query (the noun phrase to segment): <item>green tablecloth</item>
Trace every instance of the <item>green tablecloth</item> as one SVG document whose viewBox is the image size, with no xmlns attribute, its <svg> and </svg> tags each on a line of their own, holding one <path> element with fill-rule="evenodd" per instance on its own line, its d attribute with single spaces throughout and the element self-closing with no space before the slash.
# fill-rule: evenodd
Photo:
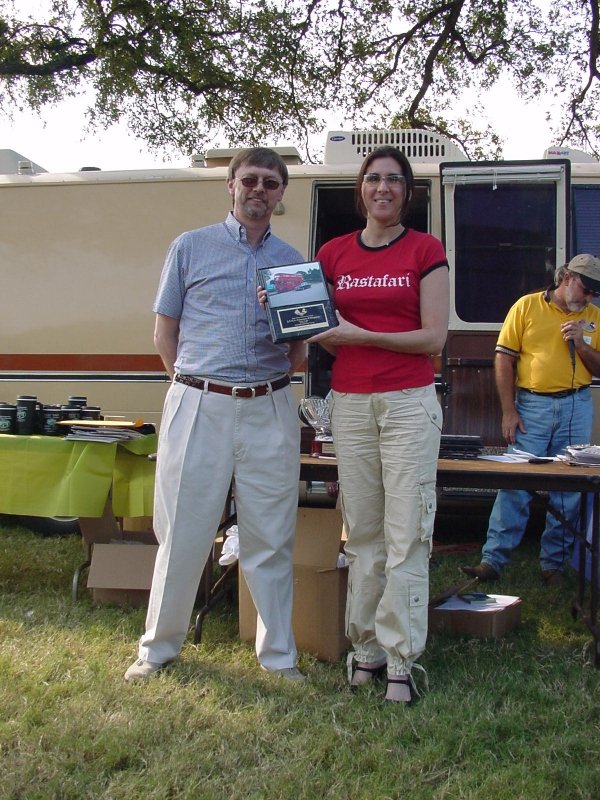
<svg viewBox="0 0 600 800">
<path fill-rule="evenodd" d="M 0 513 L 49 517 L 56 516 L 101 517 L 111 488 L 114 516 L 152 516 L 155 464 L 146 457 L 157 450 L 157 434 L 151 434 L 143 438 L 121 443 L 111 443 L 68 441 L 60 437 L 0 435 Z"/>
</svg>

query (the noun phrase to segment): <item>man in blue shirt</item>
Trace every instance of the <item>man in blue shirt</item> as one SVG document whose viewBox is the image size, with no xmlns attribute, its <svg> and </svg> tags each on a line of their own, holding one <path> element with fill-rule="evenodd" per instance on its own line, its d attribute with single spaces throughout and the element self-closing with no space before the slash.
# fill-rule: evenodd
<svg viewBox="0 0 600 800">
<path fill-rule="evenodd" d="M 273 344 L 266 317 L 257 299 L 257 267 L 301 263 L 301 254 L 272 234 L 269 220 L 288 183 L 287 166 L 276 152 L 263 147 L 238 152 L 229 166 L 227 185 L 234 207 L 224 222 L 184 233 L 173 242 L 167 254 L 154 306 L 156 317 L 154 342 L 172 382 L 166 398 L 159 437 L 153 526 L 159 543 L 144 635 L 140 638 L 138 658 L 125 673 L 125 680 L 142 680 L 156 673 L 176 658 L 186 637 L 200 578 L 218 529 L 232 477 L 238 521 L 241 565 L 258 613 L 256 651 L 262 669 L 294 681 L 305 678 L 296 668 L 297 655 L 291 624 L 292 602 L 292 553 L 297 511 L 299 468 L 299 424 L 289 378 L 305 359 L 305 343 Z"/>
</svg>

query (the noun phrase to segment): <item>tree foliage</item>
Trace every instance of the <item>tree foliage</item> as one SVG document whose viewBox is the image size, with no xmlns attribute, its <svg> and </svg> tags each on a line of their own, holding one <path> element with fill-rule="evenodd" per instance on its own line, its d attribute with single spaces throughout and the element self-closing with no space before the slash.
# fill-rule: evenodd
<svg viewBox="0 0 600 800">
<path fill-rule="evenodd" d="M 600 138 L 599 48 L 600 44 L 598 0 L 560 0 L 551 4 L 536 0 L 305 0 L 52 0 L 34 17 L 23 11 L 25 2 L 0 0 L 0 110 L 26 107 L 38 109 L 91 88 L 93 103 L 89 111 L 92 126 L 103 127 L 125 117 L 133 131 L 155 149 L 175 147 L 183 151 L 199 150 L 217 138 L 233 145 L 287 139 L 302 144 L 309 132 L 322 128 L 325 114 L 335 111 L 358 126 L 396 125 L 431 129 L 451 135 L 474 157 L 498 155 L 500 142 L 490 128 L 480 130 L 472 123 L 477 100 L 467 114 L 456 113 L 462 97 L 476 97 L 508 74 L 518 92 L 533 103 L 550 88 L 562 110 L 557 127 L 557 141 L 598 153 Z"/>
</svg>

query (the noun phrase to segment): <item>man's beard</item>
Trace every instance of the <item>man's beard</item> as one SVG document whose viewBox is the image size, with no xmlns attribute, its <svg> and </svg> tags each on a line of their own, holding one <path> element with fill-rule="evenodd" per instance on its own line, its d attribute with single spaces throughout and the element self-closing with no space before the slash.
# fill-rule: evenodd
<svg viewBox="0 0 600 800">
<path fill-rule="evenodd" d="M 257 205 L 246 202 L 244 205 L 244 210 L 246 215 L 251 218 L 260 219 L 264 217 L 267 213 L 267 208 L 265 204 Z"/>
<path fill-rule="evenodd" d="M 583 302 L 566 302 L 566 305 L 569 311 L 569 312 L 576 313 L 583 311 L 589 304 L 588 302 Z"/>
</svg>

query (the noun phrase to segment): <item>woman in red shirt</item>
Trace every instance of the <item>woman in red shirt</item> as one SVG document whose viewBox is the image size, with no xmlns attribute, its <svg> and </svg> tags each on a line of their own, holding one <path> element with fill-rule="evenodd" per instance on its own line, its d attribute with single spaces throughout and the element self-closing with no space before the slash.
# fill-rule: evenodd
<svg viewBox="0 0 600 800">
<path fill-rule="evenodd" d="M 340 326 L 310 339 L 333 353 L 331 417 L 340 481 L 343 515 L 348 537 L 345 550 L 349 563 L 347 633 L 354 647 L 348 659 L 351 688 L 357 688 L 381 673 L 387 673 L 386 700 L 410 704 L 416 691 L 411 673 L 426 644 L 429 585 L 429 567 L 436 502 L 436 472 L 443 415 L 436 397 L 431 355 L 441 352 L 447 336 L 449 300 L 448 262 L 442 245 L 435 237 L 405 227 L 403 222 L 413 189 L 412 169 L 406 157 L 394 147 L 376 148 L 364 161 L 356 181 L 356 206 L 367 222 L 363 230 L 328 241 L 317 254 L 332 288 Z"/>
</svg>

